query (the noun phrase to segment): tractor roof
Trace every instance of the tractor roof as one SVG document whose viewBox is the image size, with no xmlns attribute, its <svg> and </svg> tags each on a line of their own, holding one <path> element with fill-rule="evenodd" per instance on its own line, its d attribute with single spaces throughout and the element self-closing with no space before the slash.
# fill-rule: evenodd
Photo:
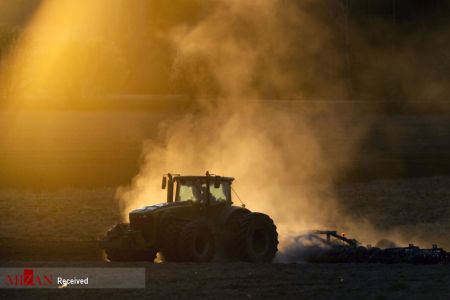
<svg viewBox="0 0 450 300">
<path fill-rule="evenodd" d="M 173 179 L 190 180 L 205 179 L 209 178 L 210 179 L 215 179 L 213 178 L 218 177 L 223 181 L 229 181 L 231 182 L 235 179 L 232 177 L 227 177 L 216 175 L 206 175 L 201 176 L 187 175 L 180 175 L 176 174 L 178 175 L 173 175 Z"/>
</svg>

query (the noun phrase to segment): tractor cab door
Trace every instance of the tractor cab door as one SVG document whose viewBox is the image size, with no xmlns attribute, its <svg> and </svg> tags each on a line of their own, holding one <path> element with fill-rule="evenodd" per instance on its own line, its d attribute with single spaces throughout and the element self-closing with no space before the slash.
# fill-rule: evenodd
<svg viewBox="0 0 450 300">
<path fill-rule="evenodd" d="M 203 198 L 202 194 L 202 190 L 207 189 L 207 183 L 199 180 L 186 180 L 182 181 L 176 181 L 175 188 L 175 202 L 180 203 L 187 203 L 183 207 L 183 209 L 180 208 L 183 206 L 178 206 L 178 210 L 182 211 L 179 216 L 180 218 L 187 219 L 195 219 L 199 217 L 207 215 L 207 205 Z"/>
<path fill-rule="evenodd" d="M 230 182 L 226 181 L 221 181 L 219 186 L 216 182 L 216 186 L 213 181 L 209 183 L 208 207 L 209 216 L 214 223 L 214 220 L 218 221 L 223 213 L 231 204 L 231 191 Z"/>
</svg>

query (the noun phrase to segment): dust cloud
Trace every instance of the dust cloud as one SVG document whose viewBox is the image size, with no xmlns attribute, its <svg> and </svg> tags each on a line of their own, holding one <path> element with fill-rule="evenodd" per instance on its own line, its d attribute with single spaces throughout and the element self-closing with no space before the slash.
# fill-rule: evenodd
<svg viewBox="0 0 450 300">
<path fill-rule="evenodd" d="M 309 99 L 399 99 L 402 105 L 405 98 L 447 99 L 445 65 L 432 57 L 441 57 L 446 54 L 432 55 L 419 60 L 419 53 L 433 53 L 430 49 L 448 49 L 448 42 L 439 31 L 429 36 L 425 28 L 420 36 L 431 43 L 422 43 L 420 39 L 399 39 L 405 43 L 377 46 L 379 31 L 386 32 L 385 20 L 375 20 L 368 33 L 356 25 L 362 20 L 349 19 L 348 1 L 298 1 L 278 0 L 256 1 L 249 0 L 169 1 L 90 1 L 48 0 L 42 2 L 37 13 L 11 53 L 2 61 L 1 92 L 9 102 L 29 105 L 33 101 L 37 107 L 54 98 L 70 101 L 99 96 L 141 94 L 189 94 L 196 100 L 197 111 L 175 115 L 158 126 L 159 138 L 147 141 L 144 146 L 140 171 L 129 186 L 121 186 L 117 192 L 123 220 L 132 208 L 164 201 L 164 191 L 159 188 L 163 173 L 202 174 L 207 170 L 213 173 L 235 177 L 234 187 L 249 209 L 268 213 L 277 223 L 281 239 L 287 241 L 301 230 L 319 228 L 342 228 L 373 243 L 379 238 L 390 237 L 379 233 L 365 218 L 356 220 L 342 210 L 335 182 L 361 152 L 360 145 L 374 124 L 381 126 L 375 115 L 358 116 L 351 104 L 324 104 L 310 113 L 309 108 L 321 102 Z M 425 82 L 419 75 L 418 69 L 428 74 Z M 434 71 L 439 64 L 443 71 Z"/>
<path fill-rule="evenodd" d="M 355 89 L 348 54 L 345 46 L 348 32 L 327 19 L 327 9 L 334 9 L 330 3 L 314 1 L 210 1 L 211 6 L 206 15 L 197 22 L 178 25 L 167 34 L 176 51 L 171 72 L 171 79 L 183 88 L 195 92 L 199 107 L 197 112 L 174 118 L 160 126 L 160 139 L 146 142 L 143 152 L 141 169 L 130 185 L 119 188 L 117 192 L 124 221 L 132 208 L 160 202 L 165 198 L 160 186 L 161 175 L 168 172 L 184 174 L 202 174 L 207 170 L 213 173 L 235 177 L 234 187 L 249 209 L 267 213 L 275 220 L 280 234 L 281 248 L 292 247 L 293 238 L 303 230 L 335 228 L 351 232 L 351 236 L 362 237 L 364 243 L 375 244 L 380 238 L 389 238 L 404 244 L 408 242 L 403 232 L 394 230 L 379 230 L 363 217 L 356 219 L 341 207 L 339 197 L 335 190 L 335 181 L 352 164 L 355 155 L 359 154 L 362 141 L 377 120 L 368 114 L 356 118 L 353 105 L 337 106 L 325 105 L 312 113 L 308 112 L 309 103 L 300 101 L 296 104 L 283 100 L 261 101 L 257 99 L 308 99 L 313 89 L 316 97 L 347 99 L 354 96 Z M 373 78 L 366 81 L 375 86 L 384 85 L 383 81 L 373 81 L 381 73 L 373 68 L 362 73 Z M 403 55 L 400 49 L 394 54 L 367 48 L 365 53 L 378 53 L 378 58 L 384 54 L 392 60 Z M 349 22 L 344 7 L 339 5 L 337 23 Z M 357 47 L 373 47 L 362 41 L 363 34 L 354 38 Z M 407 77 L 401 84 L 406 90 L 411 83 Z"/>
<path fill-rule="evenodd" d="M 141 170 L 130 186 L 119 188 L 117 193 L 125 220 L 130 209 L 159 202 L 165 198 L 160 188 L 161 176 L 168 172 L 184 174 L 203 174 L 207 170 L 216 174 L 236 177 L 234 187 L 250 210 L 266 212 L 275 220 L 282 238 L 306 229 L 326 227 L 347 222 L 342 215 L 336 215 L 338 203 L 333 192 L 333 182 L 339 172 L 352 162 L 352 153 L 358 146 L 358 137 L 364 134 L 367 124 L 354 127 L 349 126 L 349 112 L 330 109 L 323 110 L 319 116 L 306 113 L 297 105 L 274 101 L 257 101 L 268 89 L 277 91 L 279 97 L 301 97 L 302 88 L 295 87 L 297 79 L 314 75 L 315 70 L 290 68 L 290 59 L 300 61 L 310 57 L 304 53 L 326 50 L 332 43 L 332 36 L 318 19 L 306 13 L 304 7 L 292 5 L 289 1 L 219 1 L 210 15 L 194 26 L 182 26 L 171 32 L 171 38 L 178 52 L 173 65 L 173 77 L 184 76 L 186 81 L 200 90 L 199 111 L 174 119 L 160 126 L 161 142 L 148 141 L 144 147 Z M 323 85 L 325 93 L 346 94 L 340 85 Z M 331 135 L 352 136 L 340 144 L 329 144 L 328 139 Z M 213 92 L 220 95 L 214 99 L 206 97 Z M 315 62 L 325 69 L 327 62 Z M 292 45 L 291 40 L 302 45 Z M 311 65 L 305 61 L 305 66 Z"/>
</svg>

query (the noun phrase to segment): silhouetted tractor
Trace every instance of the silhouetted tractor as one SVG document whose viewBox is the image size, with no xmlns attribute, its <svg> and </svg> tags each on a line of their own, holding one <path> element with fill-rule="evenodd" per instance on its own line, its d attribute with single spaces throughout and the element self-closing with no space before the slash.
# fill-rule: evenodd
<svg viewBox="0 0 450 300">
<path fill-rule="evenodd" d="M 167 190 L 167 202 L 149 206 L 134 210 L 129 213 L 130 224 L 121 223 L 114 226 L 102 241 L 101 245 L 110 261 L 153 261 L 159 251 L 165 261 L 178 262 L 190 261 L 195 262 L 209 262 L 215 257 L 226 259 L 239 260 L 253 262 L 271 262 L 277 252 L 278 238 L 276 227 L 270 217 L 262 213 L 251 212 L 243 206 L 234 206 L 231 195 L 233 178 L 211 175 L 207 171 L 206 176 L 184 176 L 169 174 L 163 177 L 162 188 Z"/>
</svg>

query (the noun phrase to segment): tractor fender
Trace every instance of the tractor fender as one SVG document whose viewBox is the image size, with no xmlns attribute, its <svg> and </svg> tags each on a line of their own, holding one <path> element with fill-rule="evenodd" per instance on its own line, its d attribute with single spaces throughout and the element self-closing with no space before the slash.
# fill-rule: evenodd
<svg viewBox="0 0 450 300">
<path fill-rule="evenodd" d="M 221 226 L 223 226 L 233 217 L 239 214 L 246 214 L 251 213 L 251 211 L 245 208 L 240 207 L 236 206 L 232 206 L 227 212 L 222 215 L 220 222 Z"/>
</svg>

